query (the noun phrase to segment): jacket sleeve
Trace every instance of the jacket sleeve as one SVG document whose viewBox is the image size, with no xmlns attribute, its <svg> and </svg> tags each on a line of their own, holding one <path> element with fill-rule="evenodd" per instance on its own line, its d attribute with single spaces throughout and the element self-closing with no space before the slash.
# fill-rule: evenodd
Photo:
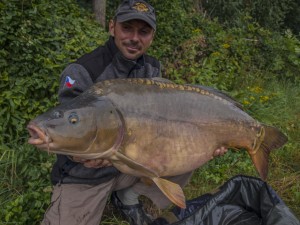
<svg viewBox="0 0 300 225">
<path fill-rule="evenodd" d="M 63 103 L 68 101 L 79 95 L 93 85 L 93 82 L 88 72 L 83 66 L 79 64 L 74 63 L 67 66 L 62 73 L 60 77 L 60 85 L 58 93 L 58 99 L 60 103 Z"/>
</svg>

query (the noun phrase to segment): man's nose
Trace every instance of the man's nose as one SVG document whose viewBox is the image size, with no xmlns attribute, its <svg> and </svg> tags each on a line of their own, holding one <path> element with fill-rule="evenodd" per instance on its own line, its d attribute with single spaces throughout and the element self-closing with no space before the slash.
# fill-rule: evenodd
<svg viewBox="0 0 300 225">
<path fill-rule="evenodd" d="M 139 38 L 139 35 L 137 31 L 133 31 L 131 36 L 131 40 L 137 42 L 138 42 Z"/>
</svg>

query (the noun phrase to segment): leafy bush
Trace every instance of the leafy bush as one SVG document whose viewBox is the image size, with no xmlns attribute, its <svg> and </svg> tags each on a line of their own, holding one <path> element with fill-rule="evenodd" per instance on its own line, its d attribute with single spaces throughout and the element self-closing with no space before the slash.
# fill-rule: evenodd
<svg viewBox="0 0 300 225">
<path fill-rule="evenodd" d="M 189 14 L 189 7 L 184 5 L 184 1 L 178 0 L 171 1 L 167 1 L 151 0 L 151 4 L 156 8 L 158 25 L 155 39 L 153 47 L 151 50 L 151 53 L 161 60 L 165 60 L 172 56 L 176 47 L 183 42 L 191 37 L 194 24 L 193 17 L 200 15 Z"/>
<path fill-rule="evenodd" d="M 66 64 L 75 59 L 84 53 L 91 50 L 103 42 L 104 38 L 107 36 L 93 20 L 93 19 L 77 6 L 74 1 L 29 1 L 7 0 L 0 3 L 0 43 L 1 47 L 0 54 L 0 86 L 1 90 L 0 97 L 0 122 L 2 125 L 0 128 L 0 143 L 8 143 L 24 135 L 24 128 L 27 121 L 34 116 L 46 110 L 56 102 L 56 94 L 58 86 L 59 75 Z"/>
<path fill-rule="evenodd" d="M 176 50 L 173 57 L 165 64 L 166 72 L 167 77 L 179 83 L 198 83 L 216 87 L 223 90 L 230 90 L 244 88 L 257 78 L 266 81 L 275 79 L 282 80 L 289 80 L 295 83 L 299 81 L 298 73 L 300 69 L 300 41 L 288 32 L 284 35 L 270 31 L 254 23 L 249 22 L 246 16 L 245 18 L 244 25 L 240 27 L 225 28 L 215 21 L 203 20 L 201 26 L 193 30 L 194 36 L 179 46 Z"/>
<path fill-rule="evenodd" d="M 246 14 L 250 15 L 253 19 L 253 21 L 258 23 L 262 26 L 269 29 L 274 30 L 284 30 L 288 28 L 293 29 L 297 35 L 299 31 L 299 22 L 297 26 L 298 18 L 294 17 L 293 21 L 289 18 L 289 14 L 297 15 L 297 12 L 299 12 L 299 1 L 295 0 L 277 0 L 269 1 L 251 0 L 235 1 L 212 0 L 208 1 L 201 1 L 201 6 L 206 14 L 214 18 L 218 18 L 221 23 L 225 23 L 229 26 L 239 26 L 240 20 Z"/>
</svg>

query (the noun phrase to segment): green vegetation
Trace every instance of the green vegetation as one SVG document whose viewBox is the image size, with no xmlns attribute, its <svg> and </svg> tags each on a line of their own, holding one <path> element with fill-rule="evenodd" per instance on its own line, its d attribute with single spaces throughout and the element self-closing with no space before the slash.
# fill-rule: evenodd
<svg viewBox="0 0 300 225">
<path fill-rule="evenodd" d="M 246 1 L 250 4 L 245 8 L 238 4 L 225 8 L 223 1 L 206 1 L 215 5 L 214 12 L 211 5 L 204 5 L 201 12 L 194 10 L 194 1 L 166 1 L 152 0 L 151 3 L 156 7 L 159 24 L 156 38 L 150 53 L 161 59 L 164 65 L 163 76 L 179 83 L 196 83 L 215 87 L 228 93 L 243 104 L 247 112 L 260 121 L 279 128 L 289 137 L 289 142 L 282 148 L 271 155 L 268 182 L 300 219 L 300 100 L 300 42 L 295 31 L 300 27 L 290 17 L 299 7 L 289 7 L 297 1 L 273 1 L 272 6 L 277 13 L 270 15 L 264 13 L 265 7 L 256 8 L 255 1 Z M 0 173 L 0 221 L 27 225 L 38 224 L 49 203 L 51 190 L 50 173 L 54 156 L 43 153 L 26 144 L 28 136 L 25 126 L 29 120 L 57 103 L 57 94 L 59 74 L 68 63 L 104 42 L 109 34 L 95 23 L 86 5 L 82 6 L 71 0 L 61 1 L 55 0 L 29 1 L 5 0 L 0 3 Z M 236 152 L 232 150 L 223 157 L 217 158 L 196 171 L 191 182 L 185 189 L 186 196 L 190 198 L 214 190 L 230 177 L 238 174 L 257 175 L 248 155 L 243 151 Z M 108 209 L 104 216 L 105 224 L 121 224 L 118 214 Z M 118 1 L 109 1 L 108 6 L 108 18 L 112 15 Z"/>
<path fill-rule="evenodd" d="M 254 0 L 230 1 L 230 2 L 222 0 L 211 0 L 209 1 L 201 1 L 203 5 L 202 6 L 205 10 L 206 13 L 212 17 L 217 17 L 220 22 L 230 25 L 238 25 L 239 27 L 240 18 L 247 14 L 256 19 L 254 20 L 264 27 L 274 30 L 284 29 L 288 28 L 293 30 L 297 35 L 300 31 L 299 22 L 299 18 L 295 17 L 289 17 L 299 13 L 299 7 L 300 2 L 292 0 L 282 0 L 264 1 Z"/>
</svg>

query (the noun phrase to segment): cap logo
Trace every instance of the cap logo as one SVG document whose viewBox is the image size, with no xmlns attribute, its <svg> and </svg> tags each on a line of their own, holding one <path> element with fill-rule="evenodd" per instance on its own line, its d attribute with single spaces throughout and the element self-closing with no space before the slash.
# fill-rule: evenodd
<svg viewBox="0 0 300 225">
<path fill-rule="evenodd" d="M 133 7 L 131 8 L 133 8 L 140 12 L 148 12 L 149 10 L 149 8 L 144 3 L 138 2 L 139 3 L 135 3 Z"/>
</svg>

